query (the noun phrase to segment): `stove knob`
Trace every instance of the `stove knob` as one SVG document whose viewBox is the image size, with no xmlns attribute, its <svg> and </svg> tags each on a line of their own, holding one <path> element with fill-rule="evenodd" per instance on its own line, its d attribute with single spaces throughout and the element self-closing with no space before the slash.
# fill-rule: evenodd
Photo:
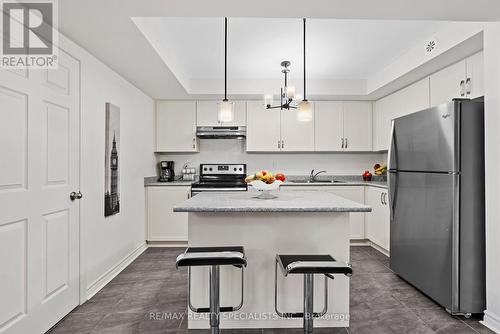
<svg viewBox="0 0 500 334">
<path fill-rule="evenodd" d="M 237 171 L 237 168 L 234 168 L 234 171 Z"/>
<path fill-rule="evenodd" d="M 214 169 L 210 168 L 209 167 L 209 171 L 212 171 Z"/>
<path fill-rule="evenodd" d="M 243 169 L 241 168 L 239 168 L 239 171 L 243 171 Z"/>
<path fill-rule="evenodd" d="M 207 170 L 206 166 L 203 170 L 206 171 L 207 171 Z"/>
</svg>

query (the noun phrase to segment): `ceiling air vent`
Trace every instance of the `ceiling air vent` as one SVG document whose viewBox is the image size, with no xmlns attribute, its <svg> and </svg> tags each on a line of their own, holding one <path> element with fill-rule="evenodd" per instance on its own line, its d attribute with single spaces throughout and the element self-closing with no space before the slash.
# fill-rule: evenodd
<svg viewBox="0 0 500 334">
<path fill-rule="evenodd" d="M 430 39 L 432 40 L 428 40 L 425 45 L 425 52 L 426 54 L 430 54 L 434 53 L 437 47 L 437 43 L 436 39 Z"/>
</svg>

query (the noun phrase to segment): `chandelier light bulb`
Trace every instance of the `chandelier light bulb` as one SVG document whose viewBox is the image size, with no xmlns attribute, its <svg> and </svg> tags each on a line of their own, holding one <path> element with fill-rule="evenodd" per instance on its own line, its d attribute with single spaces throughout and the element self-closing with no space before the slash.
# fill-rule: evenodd
<svg viewBox="0 0 500 334">
<path fill-rule="evenodd" d="M 293 86 L 287 86 L 286 89 L 286 96 L 291 99 L 294 99 L 295 97 L 295 87 Z"/>
<path fill-rule="evenodd" d="M 264 96 L 264 102 L 266 107 L 269 106 L 271 106 L 273 103 L 273 96 L 271 94 L 267 94 L 265 95 Z"/>
</svg>

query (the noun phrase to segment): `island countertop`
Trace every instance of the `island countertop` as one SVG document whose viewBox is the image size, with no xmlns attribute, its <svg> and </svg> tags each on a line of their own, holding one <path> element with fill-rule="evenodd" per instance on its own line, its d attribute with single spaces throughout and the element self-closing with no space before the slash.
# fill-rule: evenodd
<svg viewBox="0 0 500 334">
<path fill-rule="evenodd" d="M 175 206 L 173 212 L 371 212 L 371 207 L 341 197 L 328 192 L 316 191 L 288 191 L 286 192 L 280 192 L 277 198 L 273 199 L 261 199 L 255 198 L 258 194 L 255 192 L 231 192 L 209 193 L 201 193 Z"/>
</svg>

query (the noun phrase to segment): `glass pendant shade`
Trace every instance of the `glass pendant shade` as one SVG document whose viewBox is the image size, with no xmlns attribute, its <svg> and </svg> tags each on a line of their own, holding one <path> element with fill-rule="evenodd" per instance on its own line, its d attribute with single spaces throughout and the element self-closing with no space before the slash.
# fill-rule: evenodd
<svg viewBox="0 0 500 334">
<path fill-rule="evenodd" d="M 286 89 L 286 96 L 289 98 L 294 99 L 295 97 L 295 87 L 293 86 L 287 86 Z"/>
<path fill-rule="evenodd" d="M 310 102 L 306 100 L 304 100 L 299 103 L 298 107 L 297 116 L 297 120 L 301 122 L 308 122 L 312 121 L 313 117 L 312 110 L 312 106 Z"/>
<path fill-rule="evenodd" d="M 273 102 L 273 96 L 269 94 L 265 95 L 264 96 L 264 103 L 266 107 L 268 106 L 272 106 Z"/>
<path fill-rule="evenodd" d="M 226 100 L 224 101 L 223 99 L 223 101 L 219 103 L 218 116 L 218 121 L 222 123 L 233 122 L 234 120 L 234 103 Z"/>
</svg>

